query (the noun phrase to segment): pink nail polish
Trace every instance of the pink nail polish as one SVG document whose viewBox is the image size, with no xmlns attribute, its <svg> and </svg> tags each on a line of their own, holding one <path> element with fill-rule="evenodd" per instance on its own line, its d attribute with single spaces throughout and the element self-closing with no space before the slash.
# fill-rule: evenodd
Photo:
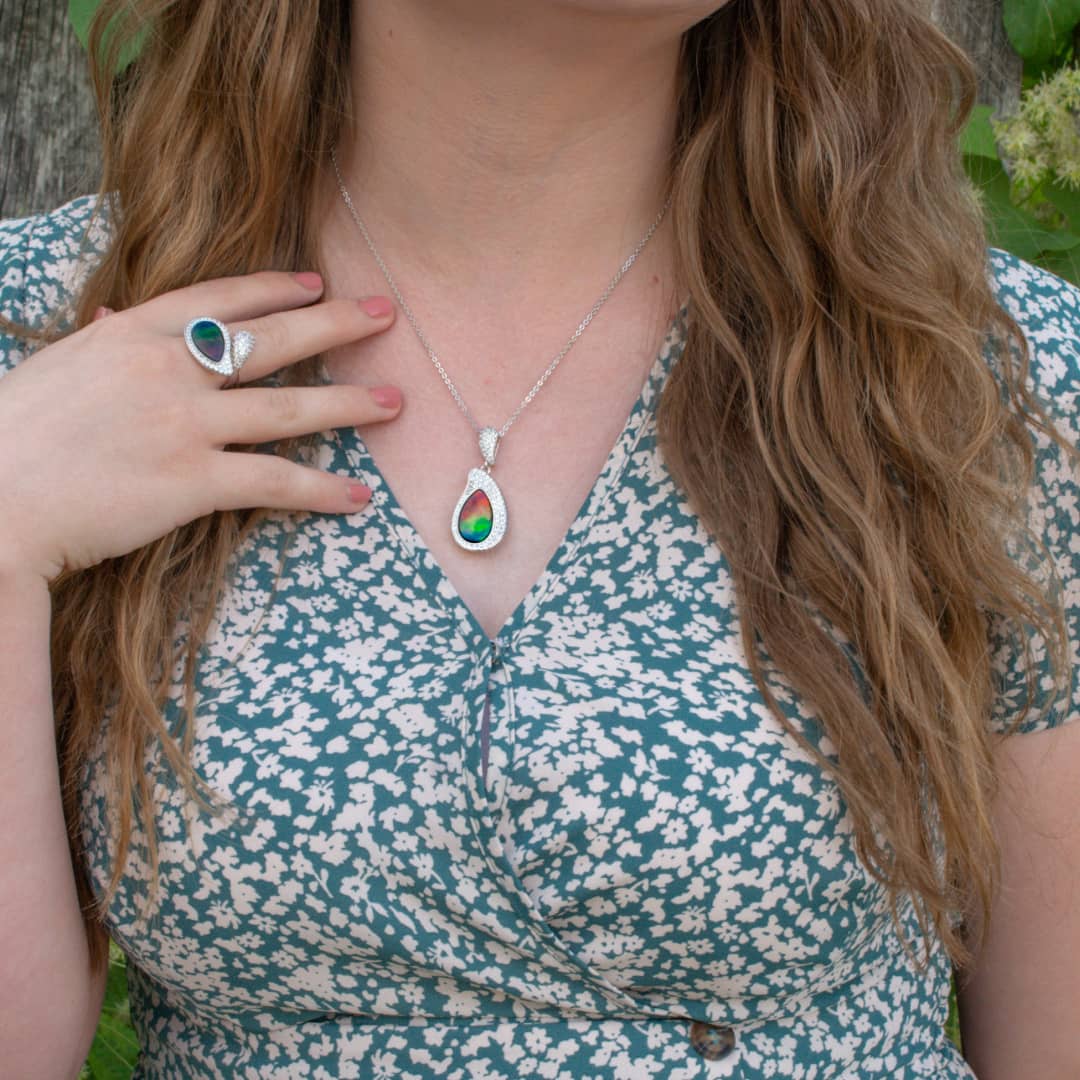
<svg viewBox="0 0 1080 1080">
<path fill-rule="evenodd" d="M 347 488 L 349 499 L 354 502 L 359 503 L 367 501 L 371 494 L 371 489 L 363 483 L 357 482 L 348 482 Z"/>
<path fill-rule="evenodd" d="M 293 273 L 293 278 L 305 288 L 314 291 L 321 289 L 322 285 L 322 278 L 317 272 L 309 271 Z"/>
<path fill-rule="evenodd" d="M 358 301 L 360 307 L 370 316 L 375 318 L 384 317 L 390 314 L 393 309 L 393 303 L 388 297 L 382 296 L 373 296 L 364 298 Z"/>
<path fill-rule="evenodd" d="M 371 389 L 371 398 L 381 407 L 393 409 L 398 407 L 401 403 L 402 397 L 401 391 L 396 386 L 382 386 Z"/>
</svg>

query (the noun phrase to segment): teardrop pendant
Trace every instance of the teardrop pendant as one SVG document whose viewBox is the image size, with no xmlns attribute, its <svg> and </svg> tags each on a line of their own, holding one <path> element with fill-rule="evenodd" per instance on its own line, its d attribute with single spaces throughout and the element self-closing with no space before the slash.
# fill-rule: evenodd
<svg viewBox="0 0 1080 1080">
<path fill-rule="evenodd" d="M 488 471 L 483 468 L 472 468 L 469 472 L 466 485 L 454 508 L 451 521 L 451 531 L 455 540 L 463 549 L 474 551 L 490 549 L 499 543 L 505 533 L 507 522 L 505 502 L 500 489 Z"/>
</svg>

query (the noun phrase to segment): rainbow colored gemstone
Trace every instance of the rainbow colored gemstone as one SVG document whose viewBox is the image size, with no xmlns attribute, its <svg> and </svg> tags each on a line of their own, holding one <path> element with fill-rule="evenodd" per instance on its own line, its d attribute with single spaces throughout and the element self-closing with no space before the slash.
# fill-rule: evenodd
<svg viewBox="0 0 1080 1080">
<path fill-rule="evenodd" d="M 215 323 L 206 319 L 197 321 L 191 330 L 191 339 L 200 352 L 215 363 L 220 363 L 225 355 L 226 345 L 225 338 L 220 327 Z"/>
<path fill-rule="evenodd" d="M 486 492 L 482 489 L 477 489 L 465 500 L 458 517 L 458 533 L 464 540 L 475 543 L 485 540 L 491 531 L 493 522 L 493 514 L 491 502 Z"/>
</svg>

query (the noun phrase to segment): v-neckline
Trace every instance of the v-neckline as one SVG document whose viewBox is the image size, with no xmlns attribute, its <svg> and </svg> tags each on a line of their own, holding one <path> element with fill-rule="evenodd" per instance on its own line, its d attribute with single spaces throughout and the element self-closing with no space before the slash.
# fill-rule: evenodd
<svg viewBox="0 0 1080 1080">
<path fill-rule="evenodd" d="M 403 555 L 413 563 L 432 594 L 430 599 L 444 608 L 465 640 L 474 647 L 503 649 L 510 646 L 520 630 L 527 624 L 560 571 L 588 535 L 588 525 L 606 503 L 648 422 L 679 345 L 685 341 L 690 299 L 685 300 L 672 320 L 632 407 L 599 472 L 539 576 L 500 627 L 494 638 L 487 633 L 402 507 L 363 440 L 357 426 L 332 429 L 335 448 L 345 456 L 350 475 L 356 475 L 371 488 L 370 508 L 381 515 Z M 331 381 L 324 370 L 321 374 L 324 384 Z"/>
</svg>

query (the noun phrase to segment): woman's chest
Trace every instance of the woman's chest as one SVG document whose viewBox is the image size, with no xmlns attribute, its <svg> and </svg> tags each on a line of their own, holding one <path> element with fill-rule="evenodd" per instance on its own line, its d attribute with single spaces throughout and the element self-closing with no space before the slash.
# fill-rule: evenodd
<svg viewBox="0 0 1080 1080">
<path fill-rule="evenodd" d="M 184 801 L 175 787 L 159 786 L 157 817 L 163 838 L 162 903 L 156 924 L 141 930 L 133 914 L 144 864 L 138 855 L 112 916 L 116 936 L 159 978 L 200 1000 L 373 1010 L 405 985 L 427 1005 L 440 979 L 480 1010 L 513 985 L 532 1002 L 627 1000 L 643 991 L 744 1001 L 801 991 L 855 955 L 880 921 L 879 897 L 856 860 L 839 791 L 768 710 L 749 676 L 725 562 L 670 485 L 644 427 L 603 486 L 596 488 L 547 569 L 492 643 L 392 507 L 353 526 L 322 515 L 302 520 L 273 593 L 285 518 L 271 519 L 244 549 L 200 662 L 194 762 L 204 777 L 238 807 L 236 818 L 195 822 L 193 847 L 184 838 Z M 88 844 L 98 880 L 104 868 L 101 765 L 87 778 Z M 817 740 L 814 719 L 776 676 L 793 724 Z M 485 769 L 483 714 L 491 702 Z"/>
</svg>

